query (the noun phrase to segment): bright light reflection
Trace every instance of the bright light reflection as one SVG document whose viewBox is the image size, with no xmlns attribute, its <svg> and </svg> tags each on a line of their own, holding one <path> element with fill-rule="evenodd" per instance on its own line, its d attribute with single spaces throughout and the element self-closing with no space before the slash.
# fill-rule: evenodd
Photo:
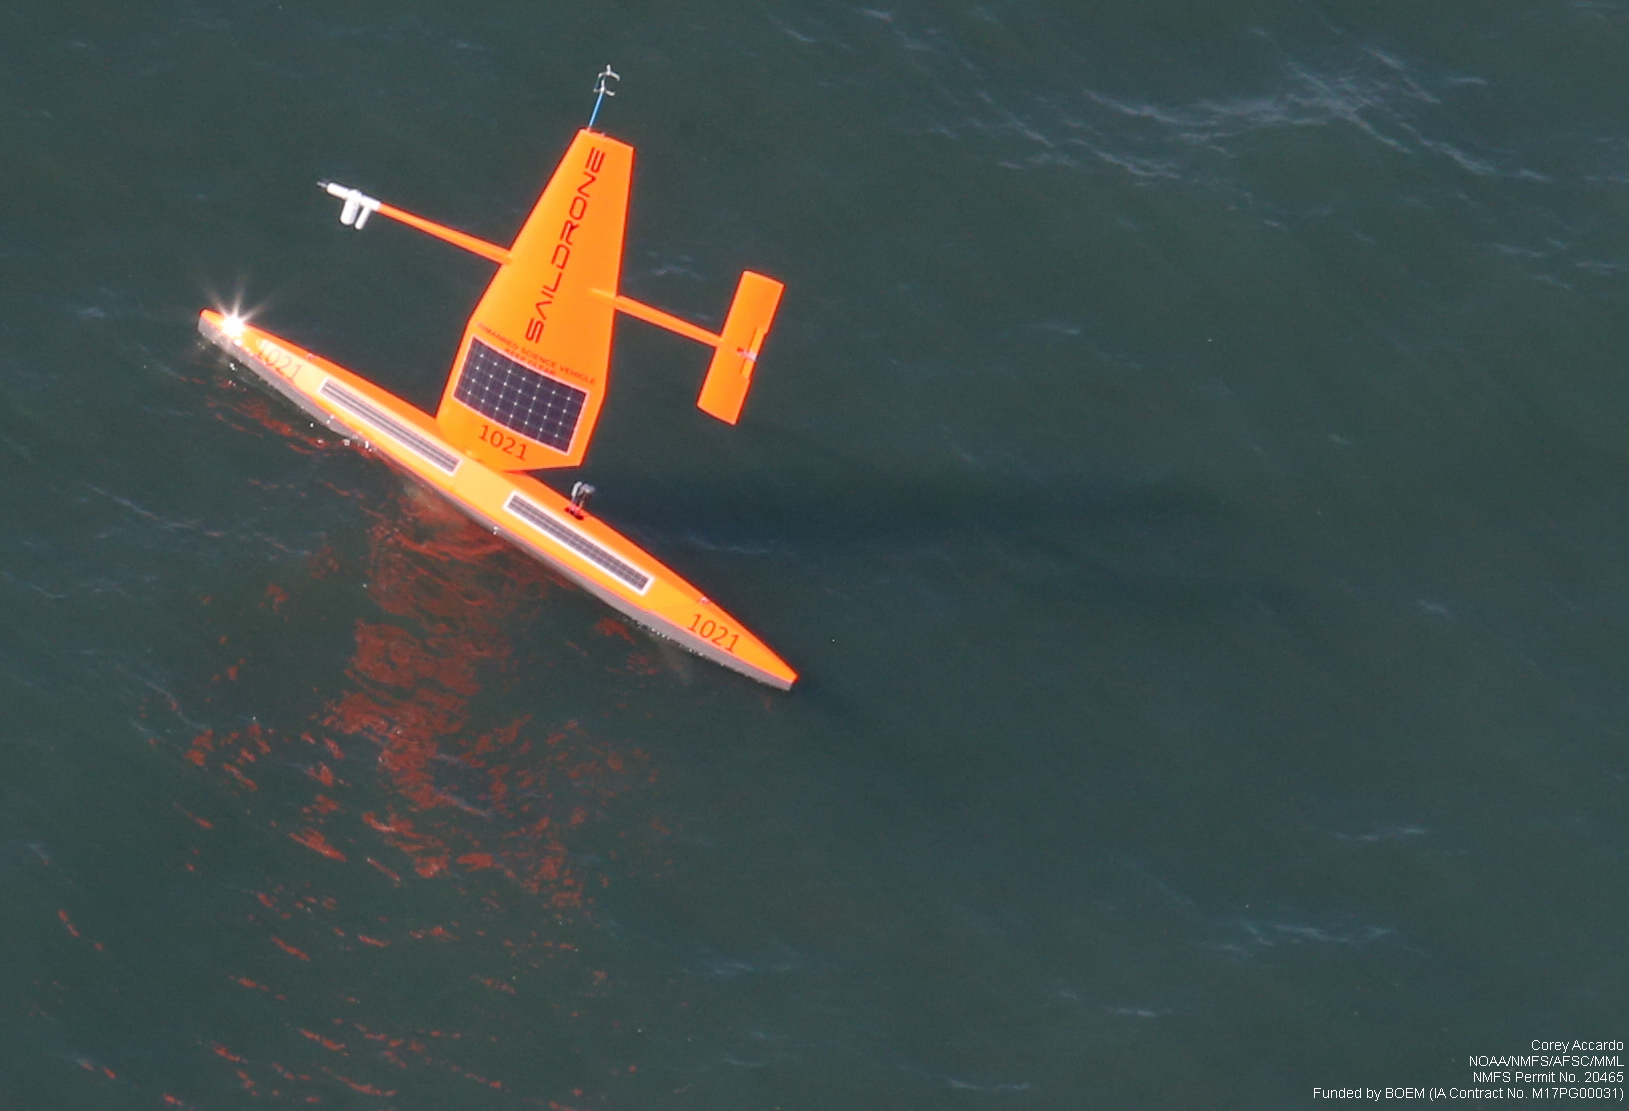
<svg viewBox="0 0 1629 1111">
<path fill-rule="evenodd" d="M 235 341 L 240 340 L 244 332 L 245 322 L 243 318 L 236 313 L 231 313 L 224 316 L 222 320 L 222 331 L 230 338 Z"/>
</svg>

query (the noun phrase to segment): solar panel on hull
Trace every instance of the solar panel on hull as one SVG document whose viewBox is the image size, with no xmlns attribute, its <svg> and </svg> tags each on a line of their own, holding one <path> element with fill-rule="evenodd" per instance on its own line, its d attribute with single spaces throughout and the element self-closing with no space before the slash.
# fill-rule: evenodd
<svg viewBox="0 0 1629 1111">
<path fill-rule="evenodd" d="M 585 392 L 544 375 L 500 353 L 478 340 L 472 340 L 454 395 L 457 400 L 504 427 L 563 452 L 568 451 L 587 396 Z"/>
<path fill-rule="evenodd" d="M 321 394 L 356 416 L 373 425 L 449 475 L 456 473 L 460 462 L 459 457 L 409 426 L 382 411 L 332 379 L 327 379 L 320 390 Z"/>
<path fill-rule="evenodd" d="M 507 510 L 586 559 L 636 591 L 643 593 L 651 581 L 650 576 L 638 570 L 598 544 L 579 533 L 519 494 L 511 494 L 504 505 Z"/>
</svg>

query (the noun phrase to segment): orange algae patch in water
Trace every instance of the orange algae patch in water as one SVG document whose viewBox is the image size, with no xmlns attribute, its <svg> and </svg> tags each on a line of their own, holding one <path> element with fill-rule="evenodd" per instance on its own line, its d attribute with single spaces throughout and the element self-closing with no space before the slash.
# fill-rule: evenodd
<svg viewBox="0 0 1629 1111">
<path fill-rule="evenodd" d="M 205 765 L 207 756 L 213 746 L 214 741 L 213 730 L 208 730 L 193 739 L 186 756 L 188 760 L 201 767 Z"/>
<path fill-rule="evenodd" d="M 183 808 L 178 804 L 172 804 L 175 808 L 179 812 L 196 823 L 202 828 L 208 830 L 213 829 L 213 823 Z M 196 762 L 202 765 L 201 759 Z"/>
<path fill-rule="evenodd" d="M 395 1090 L 384 1090 L 368 1084 L 353 1080 L 325 1068 L 324 1071 L 337 1080 L 356 1091 L 363 1094 L 381 1097 L 389 1097 L 397 1094 Z"/>
<path fill-rule="evenodd" d="M 402 882 L 400 875 L 388 867 L 371 857 L 367 857 L 366 862 L 378 870 L 398 885 Z"/>
<path fill-rule="evenodd" d="M 306 953 L 275 936 L 270 937 L 274 944 L 289 954 L 303 961 L 309 961 L 311 958 Z"/>
<path fill-rule="evenodd" d="M 611 617 L 605 617 L 597 621 L 594 627 L 596 632 L 608 637 L 619 637 L 631 644 L 638 644 L 634 637 L 622 623 Z"/>
<path fill-rule="evenodd" d="M 276 584 L 268 584 L 263 605 L 269 604 L 273 612 L 280 614 L 283 607 L 289 599 L 288 593 Z"/>
<path fill-rule="evenodd" d="M 364 823 L 379 833 L 391 834 L 407 831 L 398 828 L 396 819 L 393 814 L 389 823 L 382 822 L 373 811 L 367 811 L 362 816 Z"/>
<path fill-rule="evenodd" d="M 331 1051 L 342 1052 L 345 1048 L 345 1044 L 330 1039 L 308 1030 L 301 1028 L 299 1032 L 310 1039 L 318 1042 Z"/>
<path fill-rule="evenodd" d="M 289 833 L 290 838 L 310 849 L 332 859 L 343 862 L 347 859 L 341 851 L 333 847 L 320 832 L 313 830 L 307 830 L 296 833 Z"/>
<path fill-rule="evenodd" d="M 394 686 L 411 689 L 424 680 L 434 680 L 454 692 L 468 697 L 476 692 L 478 686 L 472 675 L 473 661 L 467 657 L 451 658 L 434 653 L 427 642 L 392 624 L 359 621 L 357 629 L 358 651 L 352 662 L 353 669 L 362 677 Z"/>
</svg>

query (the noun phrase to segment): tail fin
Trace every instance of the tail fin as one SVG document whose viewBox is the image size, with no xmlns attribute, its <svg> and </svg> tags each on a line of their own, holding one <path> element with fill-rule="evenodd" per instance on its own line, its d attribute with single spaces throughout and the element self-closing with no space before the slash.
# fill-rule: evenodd
<svg viewBox="0 0 1629 1111">
<path fill-rule="evenodd" d="M 698 408 L 720 420 L 733 425 L 737 423 L 749 389 L 758 354 L 777 309 L 784 287 L 782 283 L 747 270 L 742 276 L 697 401 Z"/>
</svg>

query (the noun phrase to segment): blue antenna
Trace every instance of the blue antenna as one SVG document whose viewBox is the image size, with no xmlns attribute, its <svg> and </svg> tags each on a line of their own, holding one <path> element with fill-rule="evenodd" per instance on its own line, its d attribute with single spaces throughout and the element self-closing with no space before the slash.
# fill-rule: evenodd
<svg viewBox="0 0 1629 1111">
<path fill-rule="evenodd" d="M 591 131 L 594 127 L 603 101 L 606 97 L 615 96 L 615 91 L 606 87 L 606 79 L 609 78 L 616 81 L 620 81 L 620 77 L 608 65 L 598 78 L 594 91 L 596 95 L 596 101 L 587 126 Z"/>
</svg>

